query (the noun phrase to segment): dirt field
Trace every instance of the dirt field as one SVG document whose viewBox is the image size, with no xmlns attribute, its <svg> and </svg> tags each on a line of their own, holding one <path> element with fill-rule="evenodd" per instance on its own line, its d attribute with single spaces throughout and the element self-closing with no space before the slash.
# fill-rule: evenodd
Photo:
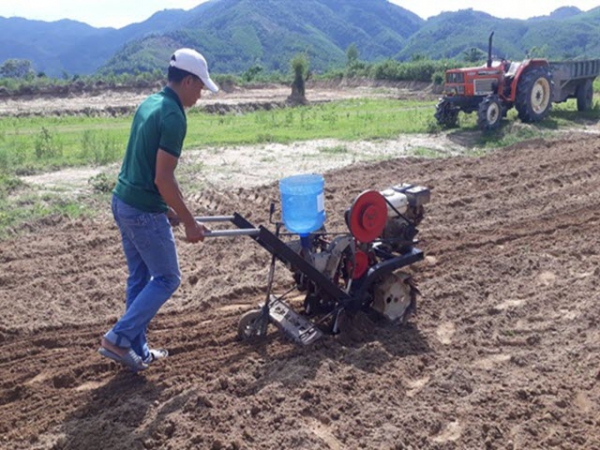
<svg viewBox="0 0 600 450">
<path fill-rule="evenodd" d="M 31 232 L 0 246 L 0 448 L 8 450 L 31 449 L 333 449 L 600 449 L 600 295 L 600 145 L 597 137 L 573 135 L 560 141 L 532 141 L 476 159 L 457 156 L 434 160 L 398 159 L 371 164 L 361 163 L 325 173 L 328 230 L 344 230 L 343 213 L 362 190 L 384 188 L 407 180 L 432 187 L 432 200 L 419 235 L 427 257 L 414 271 L 422 293 L 418 315 L 403 329 L 364 320 L 360 330 L 325 339 L 306 349 L 287 342 L 272 326 L 264 344 L 250 345 L 238 342 L 235 337 L 239 315 L 263 300 L 269 254 L 247 238 L 211 240 L 197 246 L 179 243 L 183 284 L 150 327 L 152 344 L 170 349 L 171 357 L 138 376 L 128 373 L 96 354 L 99 339 L 122 311 L 126 272 L 117 231 L 109 217 L 71 221 L 55 217 L 30 226 Z M 267 224 L 269 202 L 279 200 L 275 183 L 260 187 L 215 189 L 191 197 L 197 215 L 220 215 L 238 211 L 257 224 Z M 279 267 L 278 286 L 290 284 L 284 268 Z"/>
<path fill-rule="evenodd" d="M 137 91 L 101 91 L 90 93 L 78 93 L 63 97 L 45 96 L 25 96 L 0 98 L 0 116 L 38 116 L 75 114 L 92 115 L 116 115 L 132 112 L 145 97 L 157 89 L 146 89 Z M 420 82 L 377 82 L 371 81 L 353 85 L 319 81 L 307 83 L 307 97 L 312 102 L 322 102 L 363 97 L 389 97 L 423 99 L 435 99 L 436 95 L 428 84 Z M 263 85 L 265 86 L 237 87 L 221 90 L 215 94 L 203 90 L 202 99 L 197 106 L 210 112 L 229 112 L 239 110 L 265 109 L 284 104 L 291 91 L 289 87 L 278 85 Z"/>
</svg>

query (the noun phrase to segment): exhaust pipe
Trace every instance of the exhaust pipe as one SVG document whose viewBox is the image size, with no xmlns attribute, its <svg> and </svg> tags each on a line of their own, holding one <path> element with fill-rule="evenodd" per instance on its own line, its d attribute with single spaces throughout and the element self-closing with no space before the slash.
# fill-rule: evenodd
<svg viewBox="0 0 600 450">
<path fill-rule="evenodd" d="M 492 67 L 492 42 L 494 33 L 493 30 L 489 37 L 488 52 L 488 54 L 487 67 L 490 68 Z"/>
</svg>

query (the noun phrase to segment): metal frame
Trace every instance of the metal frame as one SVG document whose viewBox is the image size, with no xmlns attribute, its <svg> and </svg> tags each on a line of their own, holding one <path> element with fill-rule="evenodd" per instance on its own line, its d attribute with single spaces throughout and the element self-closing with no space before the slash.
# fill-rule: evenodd
<svg viewBox="0 0 600 450">
<path fill-rule="evenodd" d="M 196 217 L 196 221 L 205 223 L 230 222 L 238 229 L 207 231 L 204 237 L 224 237 L 249 236 L 269 252 L 272 256 L 270 268 L 266 302 L 260 306 L 260 319 L 252 318 L 255 336 L 265 336 L 268 323 L 273 323 L 281 331 L 293 340 L 303 345 L 310 345 L 323 334 L 316 324 L 293 310 L 283 299 L 270 295 L 276 259 L 303 274 L 320 289 L 320 295 L 327 294 L 335 303 L 335 307 L 319 322 L 332 319 L 330 332 L 334 334 L 339 332 L 339 319 L 343 311 L 355 312 L 365 306 L 368 300 L 370 287 L 384 276 L 400 268 L 416 263 L 424 258 L 423 252 L 412 246 L 409 251 L 400 255 L 384 251 L 375 244 L 374 249 L 377 255 L 382 261 L 370 268 L 366 275 L 353 287 L 357 289 L 345 291 L 317 269 L 301 255 L 297 253 L 279 238 L 280 223 L 276 223 L 276 235 L 263 226 L 256 227 L 237 212 L 230 216 Z"/>
<path fill-rule="evenodd" d="M 411 248 L 409 252 L 398 256 L 387 252 L 377 251 L 378 255 L 385 260 L 370 268 L 366 276 L 362 281 L 358 290 L 352 295 L 344 291 L 319 271 L 309 262 L 293 250 L 274 234 L 263 226 L 256 227 L 237 212 L 232 216 L 208 217 L 199 217 L 195 219 L 201 222 L 218 222 L 229 221 L 239 229 L 235 230 L 208 231 L 206 237 L 249 236 L 280 261 L 300 271 L 321 289 L 344 308 L 356 309 L 361 307 L 367 297 L 369 288 L 380 278 L 396 270 L 424 259 L 424 253 L 418 248 Z"/>
</svg>

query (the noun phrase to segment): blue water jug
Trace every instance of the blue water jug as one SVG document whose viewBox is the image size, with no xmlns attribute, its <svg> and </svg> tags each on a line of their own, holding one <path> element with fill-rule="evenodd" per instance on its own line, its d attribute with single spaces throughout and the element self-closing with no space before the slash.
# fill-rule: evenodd
<svg viewBox="0 0 600 450">
<path fill-rule="evenodd" d="M 281 197 L 283 220 L 286 229 L 292 232 L 297 233 L 301 236 L 306 236 L 320 229 L 324 223 L 326 217 L 324 205 L 324 180 L 322 176 L 317 174 L 305 174 L 301 175 L 296 175 L 281 179 L 279 184 Z"/>
</svg>

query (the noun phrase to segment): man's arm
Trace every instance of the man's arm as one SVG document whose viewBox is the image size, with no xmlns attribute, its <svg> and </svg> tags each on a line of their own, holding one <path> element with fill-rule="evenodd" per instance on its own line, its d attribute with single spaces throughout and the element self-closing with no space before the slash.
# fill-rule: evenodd
<svg viewBox="0 0 600 450">
<path fill-rule="evenodd" d="M 174 210 L 185 227 L 186 235 L 187 240 L 191 242 L 203 241 L 205 228 L 197 222 L 185 203 L 177 181 L 175 177 L 175 172 L 178 162 L 178 158 L 159 148 L 157 155 L 155 183 L 158 189 L 160 194 L 170 208 Z"/>
</svg>

